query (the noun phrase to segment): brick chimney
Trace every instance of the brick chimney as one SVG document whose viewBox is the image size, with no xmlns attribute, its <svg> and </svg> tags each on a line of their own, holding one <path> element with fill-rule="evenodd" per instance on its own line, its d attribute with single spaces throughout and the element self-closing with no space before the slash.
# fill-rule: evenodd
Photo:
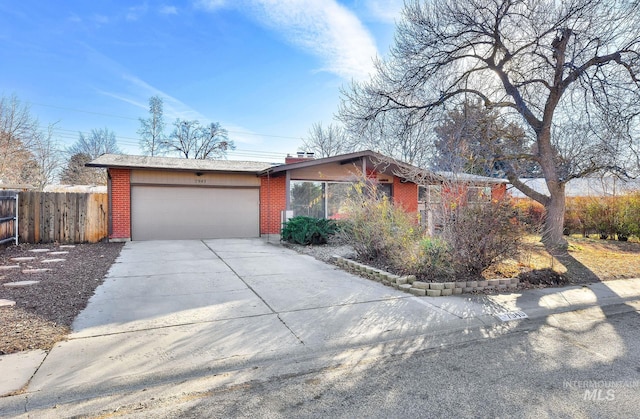
<svg viewBox="0 0 640 419">
<path fill-rule="evenodd" d="M 314 153 L 310 152 L 298 151 L 295 157 L 290 155 L 287 155 L 285 159 L 285 164 L 289 164 L 307 161 L 312 160 L 314 160 Z"/>
</svg>

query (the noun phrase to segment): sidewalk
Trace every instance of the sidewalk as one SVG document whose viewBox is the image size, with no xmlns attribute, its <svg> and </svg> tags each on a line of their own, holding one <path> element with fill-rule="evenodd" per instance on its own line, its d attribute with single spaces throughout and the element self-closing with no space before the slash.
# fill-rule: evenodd
<svg viewBox="0 0 640 419">
<path fill-rule="evenodd" d="M 327 353 L 344 354 L 355 348 L 375 345 L 400 352 L 409 348 L 394 344 L 403 340 L 421 337 L 421 345 L 434 345 L 444 341 L 485 338 L 488 330 L 505 332 L 527 320 L 503 323 L 496 314 L 522 310 L 529 318 L 553 322 L 554 314 L 590 308 L 626 304 L 630 310 L 640 308 L 640 279 L 617 280 L 576 287 L 538 289 L 499 295 L 467 295 L 443 297 L 416 297 L 350 274 L 306 256 L 258 241 L 160 242 L 128 243 L 103 284 L 74 324 L 74 334 L 49 351 L 0 356 L 1 394 L 18 391 L 29 382 L 26 394 L 46 399 L 47 395 L 83 398 L 98 394 L 112 394 L 130 389 L 200 377 L 253 366 L 267 367 L 274 360 L 310 359 Z M 25 395 L 0 398 L 0 413 L 4 405 Z M 589 313 L 585 311 L 576 315 L 578 320 Z"/>
</svg>

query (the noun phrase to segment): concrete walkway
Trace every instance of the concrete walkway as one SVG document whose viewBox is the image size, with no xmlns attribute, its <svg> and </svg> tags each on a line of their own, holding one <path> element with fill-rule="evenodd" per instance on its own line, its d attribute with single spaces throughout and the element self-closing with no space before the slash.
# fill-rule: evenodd
<svg viewBox="0 0 640 419">
<path fill-rule="evenodd" d="M 246 240 L 128 242 L 85 310 L 76 319 L 69 339 L 56 345 L 44 359 L 36 357 L 31 366 L 26 364 L 11 389 L 0 388 L 2 394 L 21 388 L 31 376 L 26 393 L 83 394 L 111 393 L 151 383 L 173 382 L 276 359 L 280 360 L 424 335 L 453 334 L 482 338 L 482 328 L 503 324 L 495 314 L 521 310 L 532 317 L 608 304 L 636 304 L 640 296 L 640 280 L 620 280 L 580 287 L 536 290 L 495 296 L 415 297 L 378 283 L 349 274 L 333 266 L 260 239 Z M 6 378 L 9 364 L 16 368 L 17 362 L 0 362 L 0 374 Z"/>
</svg>

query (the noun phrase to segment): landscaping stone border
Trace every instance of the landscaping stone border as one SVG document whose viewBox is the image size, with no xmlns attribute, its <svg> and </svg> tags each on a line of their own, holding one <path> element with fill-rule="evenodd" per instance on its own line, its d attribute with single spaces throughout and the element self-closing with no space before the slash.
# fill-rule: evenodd
<svg viewBox="0 0 640 419">
<path fill-rule="evenodd" d="M 345 270 L 352 271 L 362 276 L 382 283 L 402 291 L 410 293 L 417 296 L 445 296 L 489 290 L 503 291 L 517 288 L 519 284 L 519 278 L 513 278 L 474 281 L 438 282 L 426 282 L 418 281 L 414 275 L 400 276 L 384 271 L 335 254 L 332 258 L 334 263 Z"/>
</svg>

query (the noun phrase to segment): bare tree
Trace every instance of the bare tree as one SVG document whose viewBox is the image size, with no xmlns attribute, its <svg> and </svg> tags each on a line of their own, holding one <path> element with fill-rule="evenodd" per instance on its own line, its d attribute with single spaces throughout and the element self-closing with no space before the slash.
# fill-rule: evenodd
<svg viewBox="0 0 640 419">
<path fill-rule="evenodd" d="M 45 186 L 54 182 L 59 169 L 61 168 L 63 158 L 58 143 L 53 137 L 54 124 L 49 125 L 46 132 L 40 131 L 34 136 L 31 146 L 32 157 L 36 167 L 36 169 L 31 181 L 39 190 L 43 190 Z"/>
<path fill-rule="evenodd" d="M 338 125 L 330 124 L 326 127 L 323 127 L 322 123 L 318 122 L 313 124 L 309 132 L 308 138 L 304 140 L 303 145 L 304 151 L 314 152 L 319 157 L 329 157 L 345 153 L 350 150 L 350 142 L 342 127 Z"/>
<path fill-rule="evenodd" d="M 137 132 L 141 136 L 140 147 L 145 155 L 154 156 L 162 154 L 164 144 L 166 144 L 164 130 L 165 124 L 163 114 L 163 99 L 159 96 L 152 96 L 149 100 L 149 117 L 145 119 L 139 118 L 141 126 Z"/>
<path fill-rule="evenodd" d="M 98 184 L 103 185 L 107 183 L 107 174 L 105 169 L 97 168 L 84 167 L 84 164 L 89 162 L 103 154 L 120 154 L 121 152 L 117 144 L 115 133 L 107 128 L 101 129 L 93 129 L 88 136 L 79 132 L 79 139 L 71 146 L 67 150 L 68 155 L 70 156 L 66 166 L 61 175 L 61 181 L 73 184 Z"/>
<path fill-rule="evenodd" d="M 219 123 L 211 123 L 206 126 L 201 126 L 198 120 L 188 121 L 177 119 L 174 123 L 174 130 L 164 143 L 164 147 L 170 152 L 176 153 L 182 157 L 186 158 L 201 159 L 212 159 L 224 157 L 227 151 L 235 148 L 233 141 L 229 140 L 227 132 Z"/>
<path fill-rule="evenodd" d="M 22 103 L 16 96 L 6 97 L 2 96 L 0 99 L 0 182 L 9 183 L 23 183 L 29 181 L 29 174 L 22 169 L 32 166 L 26 163 L 33 158 L 29 148 L 32 143 L 34 136 L 38 131 L 38 121 L 32 116 L 28 105 Z"/>
<path fill-rule="evenodd" d="M 70 155 L 81 154 L 87 154 L 92 160 L 103 154 L 122 154 L 117 144 L 115 133 L 107 128 L 103 128 L 101 129 L 92 129 L 88 136 L 79 132 L 79 138 L 73 145 L 69 147 L 67 151 Z"/>
<path fill-rule="evenodd" d="M 498 110 L 505 117 L 523 123 L 535 140 L 530 152 L 513 155 L 506 153 L 498 157 L 503 163 L 509 181 L 528 196 L 546 206 L 546 215 L 542 241 L 548 249 L 567 248 L 562 232 L 565 206 L 565 185 L 570 179 L 604 171 L 625 174 L 630 170 L 630 164 L 638 165 L 638 116 L 640 112 L 640 31 L 640 3 L 634 0 L 572 0 L 559 2 L 554 0 L 443 0 L 435 2 L 407 2 L 397 29 L 395 44 L 388 59 L 377 63 L 377 71 L 370 81 L 352 84 L 343 94 L 340 116 L 351 132 L 364 133 L 372 125 L 384 120 L 387 114 L 400 115 L 410 127 L 428 123 L 448 108 L 460 105 L 471 98 L 481 101 L 485 107 Z M 520 181 L 516 162 L 531 160 L 541 167 L 550 194 L 537 192 Z"/>
</svg>

